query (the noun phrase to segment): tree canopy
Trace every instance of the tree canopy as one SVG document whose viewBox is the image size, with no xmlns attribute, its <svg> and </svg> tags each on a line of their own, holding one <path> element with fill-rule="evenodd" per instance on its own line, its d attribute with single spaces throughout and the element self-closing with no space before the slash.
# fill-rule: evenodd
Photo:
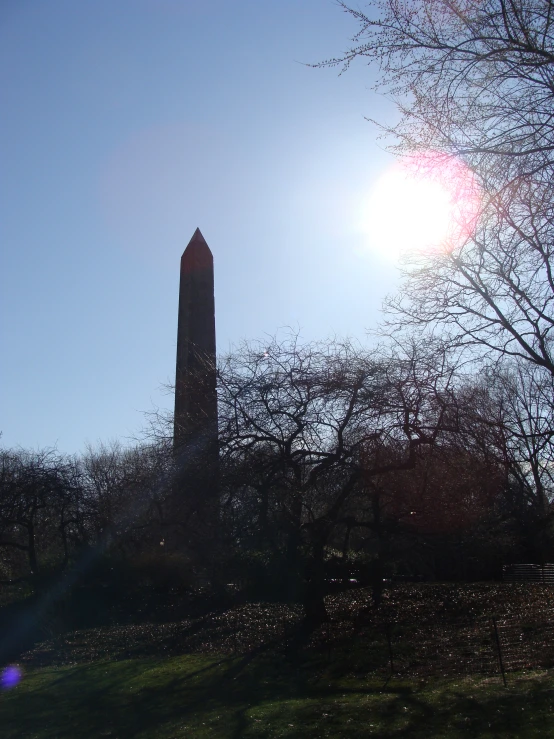
<svg viewBox="0 0 554 739">
<path fill-rule="evenodd" d="M 474 356 L 499 361 L 507 357 L 527 361 L 553 376 L 554 282 L 552 259 L 554 201 L 552 194 L 554 135 L 554 38 L 552 26 L 553 5 L 549 0 L 412 0 L 376 0 L 364 11 L 340 5 L 360 23 L 354 46 L 342 56 L 322 64 L 347 67 L 358 58 L 377 63 L 380 71 L 376 86 L 394 99 L 401 115 L 398 124 L 383 128 L 395 153 L 421 156 L 422 166 L 428 166 L 430 152 L 433 166 L 446 170 L 451 157 L 463 161 L 474 175 L 481 196 L 480 218 L 463 243 L 446 245 L 432 254 L 413 254 L 404 264 L 405 280 L 401 290 L 387 301 L 388 319 L 384 329 L 439 334 L 448 345 L 472 350 Z"/>
</svg>

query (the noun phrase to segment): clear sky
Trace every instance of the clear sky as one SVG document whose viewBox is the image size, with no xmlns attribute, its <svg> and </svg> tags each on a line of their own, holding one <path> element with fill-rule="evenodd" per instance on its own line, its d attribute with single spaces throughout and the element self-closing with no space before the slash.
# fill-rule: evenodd
<svg viewBox="0 0 554 739">
<path fill-rule="evenodd" d="M 306 340 L 335 334 L 364 338 L 367 330 L 378 322 L 381 301 L 396 285 L 396 267 L 372 247 L 362 221 L 368 190 L 391 160 L 377 140 L 377 131 L 363 116 L 392 116 L 392 109 L 370 89 L 377 72 L 361 63 L 341 77 L 336 69 L 314 69 L 304 65 L 341 54 L 358 27 L 332 0 L 2 0 L 0 7 L 1 142 L 0 427 L 4 446 L 55 447 L 67 453 L 82 450 L 87 441 L 127 439 L 144 425 L 142 411 L 172 403 L 159 389 L 174 376 L 180 255 L 198 225 L 214 254 L 218 352 L 224 353 L 243 338 L 260 338 L 287 325 L 299 327 Z"/>
</svg>

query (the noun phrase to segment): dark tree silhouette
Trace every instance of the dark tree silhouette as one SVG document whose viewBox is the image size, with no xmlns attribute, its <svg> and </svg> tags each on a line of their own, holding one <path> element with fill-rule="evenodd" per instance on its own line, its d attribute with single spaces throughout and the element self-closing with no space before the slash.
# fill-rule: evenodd
<svg viewBox="0 0 554 739">
<path fill-rule="evenodd" d="M 244 345 L 220 364 L 218 383 L 222 469 L 245 475 L 233 479 L 222 508 L 238 517 L 243 504 L 248 510 L 248 536 L 262 533 L 274 555 L 281 555 L 290 591 L 303 599 L 309 629 L 326 617 L 323 597 L 329 589 L 328 549 L 340 531 L 368 525 L 365 510 L 351 507 L 353 498 L 363 496 L 370 478 L 415 466 L 422 447 L 433 444 L 440 430 L 451 422 L 449 385 L 451 377 L 447 368 L 428 352 L 424 357 L 414 353 L 387 357 L 368 354 L 348 341 L 301 344 L 296 336 L 280 341 Z M 245 539 L 245 530 L 238 530 L 237 537 Z"/>
</svg>

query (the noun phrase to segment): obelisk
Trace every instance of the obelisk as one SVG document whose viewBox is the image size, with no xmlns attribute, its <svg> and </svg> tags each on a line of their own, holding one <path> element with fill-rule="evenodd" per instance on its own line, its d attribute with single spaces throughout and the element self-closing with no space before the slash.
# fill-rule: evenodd
<svg viewBox="0 0 554 739">
<path fill-rule="evenodd" d="M 214 271 L 212 253 L 198 227 L 181 257 L 175 392 L 174 447 L 178 456 L 182 449 L 189 457 L 194 449 L 194 456 L 206 454 L 210 457 L 217 453 L 216 341 L 215 332 Z"/>
</svg>

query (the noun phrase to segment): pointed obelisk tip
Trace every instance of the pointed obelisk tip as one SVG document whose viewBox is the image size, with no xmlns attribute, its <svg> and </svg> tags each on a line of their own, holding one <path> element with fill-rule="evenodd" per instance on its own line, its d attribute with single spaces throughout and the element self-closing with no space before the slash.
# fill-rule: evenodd
<svg viewBox="0 0 554 739">
<path fill-rule="evenodd" d="M 196 228 L 194 233 L 183 253 L 181 259 L 182 268 L 187 272 L 194 271 L 200 269 L 213 269 L 213 255 L 199 228 Z"/>
<path fill-rule="evenodd" d="M 211 251 L 199 228 L 196 229 L 185 250 L 182 256 L 188 251 L 207 250 L 211 255 Z"/>
</svg>

